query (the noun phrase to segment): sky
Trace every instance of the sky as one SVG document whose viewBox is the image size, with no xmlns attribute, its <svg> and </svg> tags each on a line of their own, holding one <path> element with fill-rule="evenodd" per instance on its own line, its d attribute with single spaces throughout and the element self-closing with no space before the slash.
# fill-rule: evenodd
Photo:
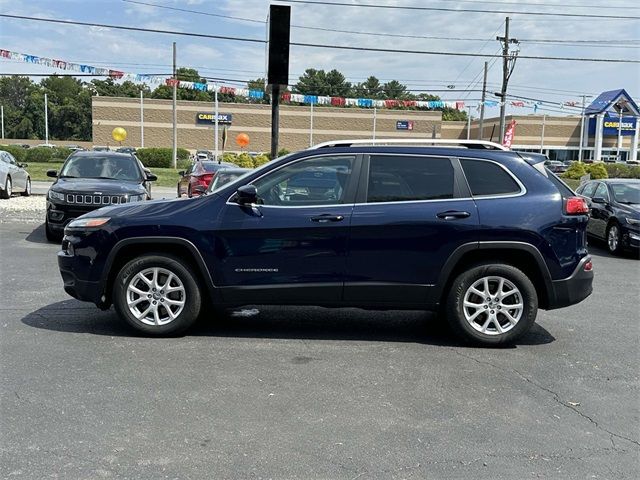
<svg viewBox="0 0 640 480">
<path fill-rule="evenodd" d="M 501 59 L 402 53 L 408 50 L 497 54 L 501 47 L 495 36 L 504 34 L 506 13 L 388 9 L 295 3 L 263 0 L 140 0 L 141 2 L 235 18 L 227 18 L 138 4 L 123 0 L 0 0 L 0 13 L 259 39 L 266 39 L 266 19 L 270 3 L 292 5 L 291 42 L 395 49 L 403 52 L 386 53 L 292 46 L 290 54 L 290 84 L 308 68 L 340 70 L 353 84 L 373 75 L 384 81 L 396 79 L 415 92 L 422 91 L 439 95 L 445 100 L 462 100 L 474 107 L 481 95 L 482 84 L 483 62 L 489 60 L 488 99 L 497 100 L 493 93 L 499 90 L 502 76 Z M 177 41 L 177 66 L 196 68 L 204 76 L 225 79 L 218 83 L 233 86 L 243 85 L 248 80 L 265 76 L 265 44 L 117 30 L 99 27 L 74 26 L 0 18 L 0 49 L 136 73 L 171 73 L 171 43 Z M 640 17 L 640 4 L 635 0 L 611 0 L 610 5 L 594 0 L 472 0 L 458 1 L 436 0 L 326 0 L 330 2 L 483 10 L 510 10 L 510 36 L 522 40 L 519 46 L 520 55 L 578 57 L 640 60 L 640 21 L 629 17 Z M 576 113 L 575 109 L 558 107 L 565 102 L 582 102 L 581 95 L 597 96 L 602 91 L 625 88 L 633 98 L 640 98 L 640 64 L 541 60 L 519 58 L 509 84 L 509 94 L 557 103 L 539 109 L 537 113 L 560 114 Z M 55 73 L 53 68 L 0 59 L 0 74 Z M 531 43 L 546 39 L 579 41 L 594 40 L 634 42 L 635 47 L 621 48 L 613 45 L 583 46 Z M 628 18 L 614 19 L 557 16 L 559 14 L 616 15 Z M 405 37 L 332 32 L 316 28 L 398 35 Z M 508 114 L 532 114 L 534 109 L 509 107 Z M 447 40 L 420 37 L 452 37 L 475 40 Z M 498 108 L 487 109 L 487 117 L 498 116 Z M 529 12 L 547 12 L 555 15 L 538 17 Z"/>
</svg>

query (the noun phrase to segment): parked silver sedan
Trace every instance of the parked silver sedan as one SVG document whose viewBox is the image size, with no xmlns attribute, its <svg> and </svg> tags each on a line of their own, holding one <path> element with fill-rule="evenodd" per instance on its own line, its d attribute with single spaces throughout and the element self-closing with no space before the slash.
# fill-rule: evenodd
<svg viewBox="0 0 640 480">
<path fill-rule="evenodd" d="M 9 153 L 5 151 L 0 151 L 0 198 L 7 199 L 11 197 L 14 192 L 19 193 L 24 196 L 29 196 L 31 193 L 31 180 L 29 174 L 25 169 L 28 165 L 18 163 L 14 157 Z"/>
</svg>

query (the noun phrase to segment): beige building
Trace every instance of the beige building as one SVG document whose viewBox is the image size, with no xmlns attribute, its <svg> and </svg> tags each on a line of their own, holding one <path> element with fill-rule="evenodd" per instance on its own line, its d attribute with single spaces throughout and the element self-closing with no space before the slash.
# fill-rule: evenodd
<svg viewBox="0 0 640 480">
<path fill-rule="evenodd" d="M 416 138 L 477 139 L 479 134 L 478 121 L 464 122 L 443 121 L 440 111 L 431 111 L 322 107 L 282 105 L 280 109 L 280 147 L 293 151 L 306 148 L 313 144 L 336 139 L 369 138 Z M 144 134 L 144 147 L 169 147 L 172 143 L 172 102 L 168 100 L 146 99 L 141 103 L 137 98 L 93 97 L 93 144 L 116 146 L 110 134 L 115 127 L 124 127 L 128 133 L 126 145 L 141 147 Z M 507 126 L 513 119 L 517 122 L 512 149 L 543 152 L 553 159 L 567 160 L 578 158 L 581 122 L 580 116 L 527 115 L 523 116 L 507 116 L 506 121 Z M 250 136 L 249 151 L 269 152 L 270 148 L 271 110 L 268 104 L 219 103 L 220 116 L 229 118 L 227 150 L 239 151 L 234 138 L 242 132 Z M 179 101 L 177 114 L 178 132 L 178 146 L 192 150 L 201 149 L 214 149 L 214 128 L 211 119 L 214 105 L 204 102 Z M 484 120 L 482 139 L 497 141 L 499 120 L 495 117 Z M 602 158 L 617 155 L 617 136 L 603 137 Z M 585 120 L 584 125 L 583 158 L 594 158 L 594 139 L 587 134 Z M 637 144 L 637 136 L 624 136 L 621 154 L 626 160 L 631 153 L 633 140 Z M 197 118 L 208 114 L 209 120 Z M 220 134 L 219 148 L 223 147 Z"/>
</svg>

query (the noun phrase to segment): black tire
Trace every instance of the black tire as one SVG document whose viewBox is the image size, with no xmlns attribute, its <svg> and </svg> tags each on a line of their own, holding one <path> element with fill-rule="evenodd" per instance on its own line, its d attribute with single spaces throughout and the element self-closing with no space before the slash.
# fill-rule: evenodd
<svg viewBox="0 0 640 480">
<path fill-rule="evenodd" d="M 621 229 L 617 222 L 614 221 L 607 226 L 605 238 L 606 245 L 608 250 L 611 254 L 618 255 L 621 253 L 622 247 Z M 616 238 L 610 238 L 610 236 L 614 237 Z"/>
<path fill-rule="evenodd" d="M 188 198 L 192 198 L 192 191 L 190 183 L 187 190 L 187 194 Z"/>
<path fill-rule="evenodd" d="M 62 235 L 51 230 L 47 219 L 45 219 L 45 235 L 47 240 L 51 242 L 60 243 L 62 239 L 63 235 Z"/>
<path fill-rule="evenodd" d="M 191 327 L 198 317 L 201 307 L 201 293 L 195 278 L 183 261 L 178 258 L 163 254 L 149 254 L 135 258 L 122 267 L 115 278 L 112 293 L 114 307 L 121 318 L 138 331 L 150 336 L 166 336 L 179 334 Z M 147 272 L 153 269 L 157 269 L 171 273 L 178 279 L 183 288 L 183 293 L 178 292 L 178 297 L 172 299 L 184 301 L 184 305 L 180 311 L 176 310 L 172 313 L 178 312 L 174 319 L 167 320 L 162 324 L 149 324 L 150 319 L 146 317 L 142 319 L 137 318 L 128 306 L 128 295 L 138 295 L 134 293 L 127 293 L 130 285 L 134 286 L 146 285 L 140 280 L 136 280 L 136 276 L 142 272 Z M 168 318 L 170 314 L 165 304 L 161 304 L 165 299 L 170 300 L 169 293 L 161 297 L 159 291 L 154 290 L 148 285 L 149 291 L 147 296 L 156 293 L 157 297 L 152 297 L 148 300 L 144 299 L 145 295 L 140 295 L 133 300 L 139 302 L 138 313 L 143 314 L 140 310 L 151 308 Z M 152 306 L 153 301 L 159 302 Z"/>
<path fill-rule="evenodd" d="M 446 302 L 446 314 L 448 322 L 454 332 L 465 342 L 480 346 L 495 346 L 512 344 L 530 330 L 535 321 L 538 308 L 538 299 L 536 290 L 530 279 L 520 270 L 510 265 L 489 263 L 474 266 L 457 276 L 452 283 Z M 487 277 L 490 295 L 484 299 L 470 289 L 477 282 L 482 282 Z M 510 284 L 516 288 L 517 292 L 500 297 L 498 294 L 499 278 L 504 279 L 503 289 Z M 516 316 L 517 311 L 508 307 L 519 303 L 523 304 L 516 323 L 509 323 L 506 315 Z M 464 306 L 465 297 L 468 293 L 469 302 L 483 306 L 472 310 Z M 479 312 L 477 318 L 468 320 L 466 316 L 472 317 L 474 312 Z M 480 329 L 489 324 L 484 333 Z M 497 320 L 490 320 L 490 315 Z"/>
<path fill-rule="evenodd" d="M 31 195 L 31 180 L 28 176 L 25 188 L 25 191 L 21 192 L 21 195 L 27 197 Z"/>
<path fill-rule="evenodd" d="M 5 182 L 5 184 L 2 190 L 0 190 L 0 198 L 4 199 L 8 199 L 11 197 L 12 191 L 12 184 L 11 177 L 7 175 Z"/>
</svg>

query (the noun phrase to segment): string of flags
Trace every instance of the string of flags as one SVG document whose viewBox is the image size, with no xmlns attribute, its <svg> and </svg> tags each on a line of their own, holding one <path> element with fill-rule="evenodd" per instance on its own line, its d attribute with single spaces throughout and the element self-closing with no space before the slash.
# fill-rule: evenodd
<svg viewBox="0 0 640 480">
<path fill-rule="evenodd" d="M 257 100 L 264 98 L 264 91 L 219 85 L 215 83 L 206 83 L 186 81 L 170 78 L 164 75 L 132 73 L 111 69 L 76 63 L 0 49 L 0 58 L 40 65 L 62 70 L 108 77 L 118 80 L 157 85 L 164 84 L 168 86 L 201 91 L 212 92 Z M 403 107 L 408 108 L 441 109 L 446 108 L 460 110 L 465 110 L 465 101 L 373 99 L 365 98 L 350 98 L 335 96 L 327 96 L 307 95 L 285 92 L 281 96 L 282 102 L 328 106 L 353 106 L 363 108 L 394 108 Z M 534 114 L 543 103 L 539 101 L 516 100 L 506 102 L 509 106 L 519 108 L 529 107 L 534 109 Z M 502 106 L 504 102 L 489 100 L 477 103 L 476 108 L 480 110 L 482 103 L 486 107 L 493 108 Z M 578 106 L 578 101 L 569 101 L 558 104 L 559 108 Z"/>
</svg>

